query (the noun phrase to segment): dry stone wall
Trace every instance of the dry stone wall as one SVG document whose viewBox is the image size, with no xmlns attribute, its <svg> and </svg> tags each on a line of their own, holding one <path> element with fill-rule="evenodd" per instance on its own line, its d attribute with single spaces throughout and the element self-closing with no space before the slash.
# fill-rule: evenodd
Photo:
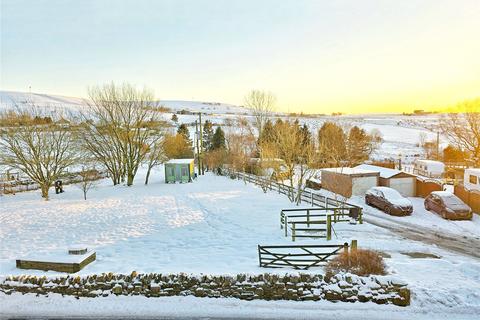
<svg viewBox="0 0 480 320">
<path fill-rule="evenodd" d="M 246 300 L 262 299 L 267 300 L 291 300 L 300 301 L 311 300 L 315 301 L 322 300 L 352 302 L 366 302 L 370 301 L 380 304 L 392 304 L 400 306 L 408 306 L 410 302 L 410 291 L 405 282 L 389 277 L 361 277 L 351 274 L 338 274 L 326 280 L 322 275 L 302 274 L 289 274 L 281 275 L 264 273 L 256 275 L 240 274 L 233 276 L 212 275 L 164 274 L 151 273 L 147 274 L 138 274 L 134 271 L 130 275 L 107 273 L 82 277 L 73 275 L 62 277 L 53 278 L 30 276 L 9 276 L 0 283 L 0 291 L 9 294 L 13 292 L 30 293 L 41 295 L 46 295 L 54 293 L 79 297 L 105 297 L 111 295 L 142 295 L 148 297 L 185 296 L 208 297 L 212 298 L 231 297 Z"/>
</svg>

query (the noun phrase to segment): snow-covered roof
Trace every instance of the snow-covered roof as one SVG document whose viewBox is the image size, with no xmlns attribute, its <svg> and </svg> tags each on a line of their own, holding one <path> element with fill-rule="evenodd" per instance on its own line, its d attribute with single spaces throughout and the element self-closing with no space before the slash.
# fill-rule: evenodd
<svg viewBox="0 0 480 320">
<path fill-rule="evenodd" d="M 465 168 L 465 173 L 476 175 L 480 175 L 480 168 L 467 168 L 466 170 Z"/>
<path fill-rule="evenodd" d="M 385 178 L 390 178 L 399 174 L 403 173 L 405 173 L 401 171 L 396 169 L 387 168 L 379 166 L 364 164 L 362 164 L 355 167 L 355 168 L 373 171 L 379 172 L 380 173 L 380 177 Z"/>
<path fill-rule="evenodd" d="M 166 162 L 168 164 L 189 164 L 193 161 L 195 160 L 193 159 L 172 159 Z"/>
<path fill-rule="evenodd" d="M 378 171 L 363 169 L 359 168 L 343 167 L 339 167 L 337 168 L 326 168 L 321 170 L 323 171 L 327 171 L 341 174 L 350 175 L 378 175 L 379 173 Z"/>
<path fill-rule="evenodd" d="M 430 168 L 437 168 L 443 170 L 445 166 L 445 164 L 439 161 L 423 159 L 418 159 L 414 161 L 414 162 L 422 164 L 427 166 Z"/>
</svg>

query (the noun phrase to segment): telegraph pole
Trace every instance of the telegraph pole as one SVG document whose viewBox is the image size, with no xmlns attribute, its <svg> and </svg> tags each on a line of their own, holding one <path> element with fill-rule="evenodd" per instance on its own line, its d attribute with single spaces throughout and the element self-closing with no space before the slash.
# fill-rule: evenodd
<svg viewBox="0 0 480 320">
<path fill-rule="evenodd" d="M 199 137 L 200 133 L 198 129 L 198 122 L 199 121 L 195 120 L 196 140 L 197 157 L 198 175 L 202 174 L 201 173 L 200 153 L 199 144 Z"/>
<path fill-rule="evenodd" d="M 204 174 L 203 159 L 203 138 L 202 125 L 202 121 L 201 112 L 199 112 L 199 120 L 200 138 L 200 153 L 199 151 L 200 159 L 199 163 L 202 173 L 203 176 Z"/>
</svg>

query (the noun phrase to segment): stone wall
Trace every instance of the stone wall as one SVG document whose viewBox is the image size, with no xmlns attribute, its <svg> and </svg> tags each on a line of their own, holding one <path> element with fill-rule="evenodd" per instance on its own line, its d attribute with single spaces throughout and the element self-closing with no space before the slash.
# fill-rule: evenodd
<svg viewBox="0 0 480 320">
<path fill-rule="evenodd" d="M 406 306 L 410 304 L 410 291 L 405 283 L 394 278 L 378 276 L 362 277 L 350 274 L 338 274 L 326 280 L 322 275 L 300 274 L 289 275 L 263 274 L 256 275 L 240 274 L 234 276 L 171 274 L 139 274 L 133 272 L 129 275 L 107 273 L 106 274 L 85 276 L 71 276 L 53 278 L 30 276 L 9 276 L 0 283 L 0 291 L 9 294 L 13 292 L 31 293 L 45 295 L 52 293 L 82 297 L 105 297 L 111 295 L 143 295 L 148 297 L 181 296 L 192 295 L 198 297 L 208 297 L 212 298 L 229 297 L 247 300 L 259 299 L 268 300 L 294 300 L 298 301 L 311 300 L 315 301 L 322 300 L 352 302 L 365 302 L 370 301 L 380 304 L 394 304 L 400 306 Z"/>
</svg>

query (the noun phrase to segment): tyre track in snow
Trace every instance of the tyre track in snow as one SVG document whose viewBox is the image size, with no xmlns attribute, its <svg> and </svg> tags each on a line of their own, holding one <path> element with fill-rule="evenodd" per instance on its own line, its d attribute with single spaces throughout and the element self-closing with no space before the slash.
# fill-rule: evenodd
<svg viewBox="0 0 480 320">
<path fill-rule="evenodd" d="M 420 227 L 412 224 L 401 221 L 395 221 L 388 218 L 380 217 L 381 216 L 364 215 L 363 218 L 364 221 L 373 225 L 384 228 L 396 234 L 408 239 L 425 243 L 431 245 L 435 245 L 440 248 L 470 257 L 480 259 L 480 239 L 472 237 L 462 236 Z"/>
</svg>

